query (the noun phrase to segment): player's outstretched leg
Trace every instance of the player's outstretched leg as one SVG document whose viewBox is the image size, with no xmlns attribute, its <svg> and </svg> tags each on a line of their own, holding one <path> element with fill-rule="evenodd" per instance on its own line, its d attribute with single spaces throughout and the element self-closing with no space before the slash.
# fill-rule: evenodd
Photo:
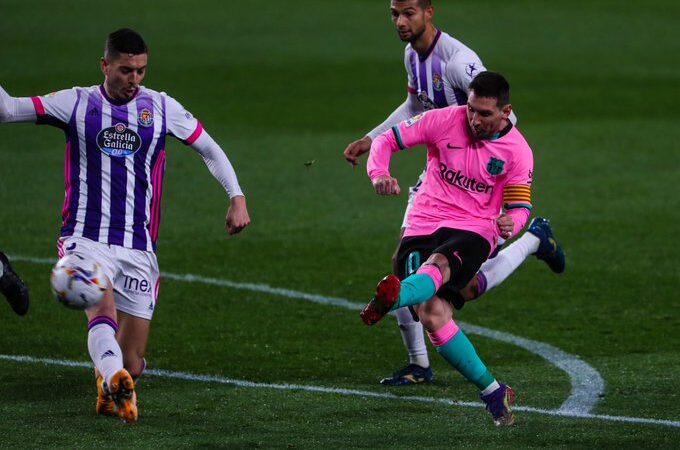
<svg viewBox="0 0 680 450">
<path fill-rule="evenodd" d="M 16 314 L 23 315 L 27 313 L 29 305 L 29 295 L 28 288 L 21 278 L 14 272 L 5 253 L 0 252 L 0 291 L 5 297 Z"/>
<path fill-rule="evenodd" d="M 499 388 L 486 395 L 480 394 L 480 398 L 486 405 L 486 409 L 491 413 L 495 426 L 509 426 L 514 424 L 515 418 L 511 410 L 511 406 L 514 401 L 514 392 L 511 387 L 501 383 Z"/>
<path fill-rule="evenodd" d="M 543 260 L 550 268 L 554 273 L 562 273 L 565 269 L 565 254 L 553 235 L 549 220 L 540 217 L 536 217 L 531 222 L 527 231 L 535 236 L 539 238 L 540 242 L 535 255 L 538 259 Z"/>
</svg>

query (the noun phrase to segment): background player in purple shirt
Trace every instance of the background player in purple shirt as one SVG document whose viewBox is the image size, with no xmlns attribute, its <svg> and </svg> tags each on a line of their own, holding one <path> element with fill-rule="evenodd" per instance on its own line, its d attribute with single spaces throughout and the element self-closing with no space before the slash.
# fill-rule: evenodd
<svg viewBox="0 0 680 450">
<path fill-rule="evenodd" d="M 223 151 L 204 129 L 199 121 L 171 96 L 140 86 L 146 72 L 148 52 L 144 39 L 132 29 L 119 29 L 108 36 L 100 64 L 104 79 L 103 84 L 89 87 L 77 87 L 38 97 L 14 98 L 0 88 L 0 122 L 34 122 L 58 127 L 65 132 L 65 188 L 61 234 L 58 243 L 59 256 L 74 253 L 94 259 L 103 267 L 109 286 L 103 301 L 85 310 L 88 320 L 88 350 L 96 368 L 98 397 L 96 408 L 97 414 L 116 415 L 129 423 L 137 419 L 136 395 L 133 381 L 142 374 L 146 364 L 144 358 L 152 316 L 156 306 L 160 277 L 155 251 L 160 219 L 160 205 L 165 164 L 165 139 L 168 135 L 177 138 L 200 154 L 212 175 L 220 182 L 230 198 L 225 227 L 230 234 L 238 233 L 250 223 L 245 200 L 232 166 Z"/>
<path fill-rule="evenodd" d="M 454 105 L 466 105 L 468 87 L 473 78 L 485 69 L 481 60 L 474 51 L 432 24 L 433 8 L 430 0 L 391 0 L 392 19 L 400 39 L 406 43 L 404 61 L 408 79 L 406 100 L 390 114 L 388 118 L 362 138 L 349 144 L 344 152 L 344 158 L 353 165 L 357 164 L 359 156 L 369 151 L 372 142 L 377 136 L 400 122 L 429 110 Z M 547 220 L 537 217 L 531 224 L 528 231 L 484 263 L 475 277 L 463 289 L 455 289 L 449 284 L 445 285 L 443 295 L 459 309 L 468 301 L 475 299 L 502 282 L 532 253 L 546 262 L 553 271 L 559 273 L 564 271 L 564 254 L 555 240 Z M 401 335 L 409 356 L 409 363 L 391 376 L 381 380 L 381 384 L 398 386 L 431 381 L 433 377 L 423 334 L 423 327 L 413 316 L 408 307 L 395 311 Z M 402 225 L 402 234 L 408 225 L 408 216 L 415 197 L 426 175 L 424 170 L 416 184 L 409 189 L 409 197 Z M 516 120 L 512 111 L 508 119 L 515 124 Z M 398 273 L 402 268 L 393 267 L 394 273 Z M 395 253 L 393 265 L 397 262 Z"/>
</svg>

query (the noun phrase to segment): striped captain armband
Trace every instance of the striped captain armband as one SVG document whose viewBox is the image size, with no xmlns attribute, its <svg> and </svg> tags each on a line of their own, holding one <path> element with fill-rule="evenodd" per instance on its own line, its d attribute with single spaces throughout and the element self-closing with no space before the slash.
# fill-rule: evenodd
<svg viewBox="0 0 680 450">
<path fill-rule="evenodd" d="M 503 193 L 503 202 L 505 209 L 524 208 L 531 210 L 532 206 L 531 201 L 531 190 L 529 185 L 505 185 Z"/>
</svg>

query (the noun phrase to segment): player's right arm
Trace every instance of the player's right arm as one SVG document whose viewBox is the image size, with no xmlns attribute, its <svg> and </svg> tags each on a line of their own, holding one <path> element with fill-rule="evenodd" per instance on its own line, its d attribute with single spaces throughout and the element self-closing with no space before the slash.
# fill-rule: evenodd
<svg viewBox="0 0 680 450">
<path fill-rule="evenodd" d="M 11 97 L 0 85 L 0 123 L 25 122 L 35 122 L 37 115 L 33 103 L 29 97 Z"/>
<path fill-rule="evenodd" d="M 38 124 L 52 125 L 62 129 L 66 128 L 69 121 L 78 98 L 78 93 L 76 88 L 63 90 L 42 96 L 26 97 L 12 97 L 0 86 L 0 122 L 34 122 Z"/>
<path fill-rule="evenodd" d="M 405 101 L 394 110 L 383 122 L 368 133 L 363 138 L 350 143 L 344 151 L 343 155 L 348 162 L 354 166 L 357 165 L 359 156 L 369 151 L 372 143 L 375 138 L 389 129 L 393 126 L 419 113 L 423 112 L 423 108 L 421 104 L 417 99 L 417 90 L 414 86 L 414 79 L 410 71 L 410 66 L 408 60 L 408 54 L 406 51 L 405 56 L 405 65 L 408 76 L 407 95 Z"/>
<path fill-rule="evenodd" d="M 422 144 L 430 143 L 433 135 L 432 129 L 443 125 L 438 117 L 439 113 L 436 109 L 428 112 L 420 114 L 400 123 L 377 137 L 372 143 L 367 164 L 367 173 L 378 195 L 396 195 L 401 192 L 396 179 L 391 177 L 389 171 L 389 164 L 392 153 Z"/>
</svg>

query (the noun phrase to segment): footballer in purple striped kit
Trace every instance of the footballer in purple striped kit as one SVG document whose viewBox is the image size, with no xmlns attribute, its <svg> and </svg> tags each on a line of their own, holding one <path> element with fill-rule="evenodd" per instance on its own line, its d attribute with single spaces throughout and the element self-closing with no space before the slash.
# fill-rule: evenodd
<svg viewBox="0 0 680 450">
<path fill-rule="evenodd" d="M 88 322 L 88 350 L 96 369 L 98 395 L 96 409 L 98 414 L 113 415 L 129 423 L 138 419 L 134 384 L 147 366 L 144 358 L 152 315 L 155 309 L 160 277 L 155 251 L 160 223 L 167 136 L 174 137 L 193 149 L 202 157 L 211 174 L 224 188 L 229 198 L 225 227 L 229 234 L 240 233 L 250 222 L 244 196 L 231 163 L 221 148 L 203 128 L 199 121 L 171 96 L 142 86 L 148 62 L 148 49 L 141 35 L 124 27 L 108 35 L 100 65 L 104 78 L 103 84 L 62 90 L 44 96 L 12 97 L 0 85 L 0 123 L 31 122 L 60 128 L 65 133 L 64 174 L 65 195 L 62 210 L 62 226 L 57 246 L 59 255 L 81 254 L 94 259 L 103 267 L 108 286 L 104 299 L 98 304 L 85 309 Z"/>
</svg>

